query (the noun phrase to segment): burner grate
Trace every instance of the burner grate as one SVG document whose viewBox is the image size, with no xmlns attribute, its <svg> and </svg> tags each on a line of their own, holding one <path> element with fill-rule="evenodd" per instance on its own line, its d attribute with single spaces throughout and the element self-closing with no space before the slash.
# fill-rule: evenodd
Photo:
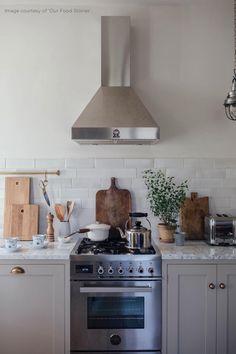
<svg viewBox="0 0 236 354">
<path fill-rule="evenodd" d="M 129 254 L 134 254 L 138 255 L 143 254 L 155 254 L 155 251 L 153 247 L 146 249 L 129 249 L 127 246 L 127 242 L 125 241 L 112 241 L 108 239 L 103 241 L 93 241 L 87 238 L 84 238 L 81 242 L 78 248 L 77 253 L 80 254 L 95 254 L 93 255 L 100 254 L 122 255 Z"/>
</svg>

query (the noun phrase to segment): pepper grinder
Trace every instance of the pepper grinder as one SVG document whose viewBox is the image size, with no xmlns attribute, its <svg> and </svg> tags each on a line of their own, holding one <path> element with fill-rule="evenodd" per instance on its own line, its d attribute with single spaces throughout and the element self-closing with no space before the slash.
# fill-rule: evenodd
<svg viewBox="0 0 236 354">
<path fill-rule="evenodd" d="M 48 227 L 47 228 L 47 238 L 49 242 L 53 242 L 55 241 L 54 236 L 54 230 L 53 223 L 54 215 L 50 213 L 48 213 L 47 218 Z"/>
</svg>

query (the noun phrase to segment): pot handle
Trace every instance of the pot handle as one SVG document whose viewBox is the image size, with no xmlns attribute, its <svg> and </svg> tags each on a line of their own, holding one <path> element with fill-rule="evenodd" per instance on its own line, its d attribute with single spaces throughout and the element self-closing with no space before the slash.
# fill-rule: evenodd
<svg viewBox="0 0 236 354">
<path fill-rule="evenodd" d="M 76 234 L 79 233 L 86 233 L 90 231 L 90 229 L 86 228 L 82 228 L 84 229 L 80 229 L 64 237 L 65 238 L 71 237 L 71 236 Z"/>
<path fill-rule="evenodd" d="M 143 217 L 147 217 L 148 215 L 148 213 L 136 212 L 130 212 L 129 215 L 129 217 L 141 217 L 139 218 Z"/>
<path fill-rule="evenodd" d="M 148 218 L 147 219 L 148 213 L 136 212 L 130 212 L 129 215 L 129 217 L 138 217 L 140 218 L 145 217 L 147 222 L 148 222 L 150 228 L 151 230 L 151 224 Z M 127 223 L 126 226 L 127 228 Z"/>
</svg>

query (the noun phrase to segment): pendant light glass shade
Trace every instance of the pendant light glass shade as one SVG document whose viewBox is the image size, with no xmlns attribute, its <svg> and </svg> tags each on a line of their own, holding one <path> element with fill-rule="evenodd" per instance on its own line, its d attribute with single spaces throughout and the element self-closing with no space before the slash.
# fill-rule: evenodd
<svg viewBox="0 0 236 354">
<path fill-rule="evenodd" d="M 232 82 L 232 87 L 230 92 L 228 93 L 227 97 L 224 102 L 225 110 L 226 115 L 228 119 L 232 120 L 236 120 L 236 71 L 234 68 L 234 74 Z"/>
</svg>

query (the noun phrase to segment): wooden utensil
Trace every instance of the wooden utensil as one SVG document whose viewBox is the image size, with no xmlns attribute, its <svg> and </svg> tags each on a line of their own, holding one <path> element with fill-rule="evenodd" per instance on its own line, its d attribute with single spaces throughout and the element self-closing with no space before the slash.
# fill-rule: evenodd
<svg viewBox="0 0 236 354">
<path fill-rule="evenodd" d="M 67 201 L 67 218 L 69 222 L 69 219 L 73 211 L 74 206 L 75 202 L 73 201 Z"/>
<path fill-rule="evenodd" d="M 65 221 L 66 209 L 64 205 L 60 204 L 55 204 L 55 208 L 56 214 L 58 218 L 61 222 L 64 221 Z"/>
<path fill-rule="evenodd" d="M 30 178 L 28 177 L 6 177 L 5 180 L 5 207 L 6 205 L 17 204 L 29 204 L 30 202 Z"/>
<path fill-rule="evenodd" d="M 131 200 L 131 196 L 130 192 L 126 189 L 118 189 L 115 183 L 115 177 L 111 177 L 111 187 L 107 190 L 101 190 L 96 193 L 96 221 L 106 224 L 110 225 L 115 228 L 116 227 L 124 227 L 125 223 L 129 217 L 129 212 L 131 212 L 132 205 Z"/>
<path fill-rule="evenodd" d="M 32 235 L 37 234 L 38 232 L 38 225 L 39 207 L 38 205 L 22 204 L 13 204 L 11 205 L 7 205 L 5 208 L 4 229 L 3 233 L 5 237 L 14 236 L 18 236 L 22 240 L 32 240 Z"/>
<path fill-rule="evenodd" d="M 186 198 L 183 206 L 180 212 L 180 218 L 182 231 L 186 232 L 186 238 L 193 240 L 199 240 L 204 239 L 204 218 L 209 212 L 209 197 L 204 197 L 198 198 L 196 192 L 191 193 L 191 198 Z"/>
</svg>

